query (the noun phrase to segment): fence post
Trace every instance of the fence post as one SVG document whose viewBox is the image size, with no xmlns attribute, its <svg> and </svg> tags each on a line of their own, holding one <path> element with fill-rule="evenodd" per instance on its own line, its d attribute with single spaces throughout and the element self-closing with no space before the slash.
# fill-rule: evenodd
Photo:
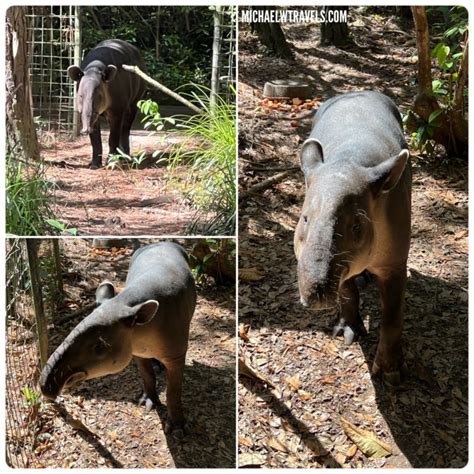
<svg viewBox="0 0 474 474">
<path fill-rule="evenodd" d="M 60 256 L 59 239 L 52 239 L 54 260 L 54 263 L 56 274 L 57 292 L 61 299 L 62 300 L 64 294 L 63 285 L 62 272 Z"/>
<path fill-rule="evenodd" d="M 41 291 L 41 283 L 39 275 L 37 261 L 38 263 L 37 246 L 40 241 L 37 239 L 27 238 L 26 241 L 28 261 L 33 302 L 36 322 L 36 328 L 39 344 L 40 359 L 41 369 L 46 364 L 48 356 L 48 345 L 47 322 L 44 312 L 43 301 Z"/>
</svg>

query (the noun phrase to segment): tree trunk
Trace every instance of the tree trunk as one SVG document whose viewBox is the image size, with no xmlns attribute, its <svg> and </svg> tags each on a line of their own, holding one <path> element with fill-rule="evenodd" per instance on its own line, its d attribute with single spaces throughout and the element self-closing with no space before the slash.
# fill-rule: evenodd
<svg viewBox="0 0 474 474">
<path fill-rule="evenodd" d="M 268 48 L 274 55 L 287 59 L 292 59 L 293 55 L 284 35 L 284 33 L 279 23 L 265 23 L 252 23 L 252 28 L 257 34 L 262 44 Z M 253 10 L 270 10 L 274 7 L 262 6 L 257 9 L 253 7 Z"/>
<path fill-rule="evenodd" d="M 468 60 L 468 41 L 466 37 L 463 60 L 460 66 L 453 97 L 453 107 L 444 109 L 437 119 L 439 125 L 433 129 L 433 141 L 443 145 L 448 155 L 463 155 L 467 153 L 468 135 L 468 124 L 464 112 L 464 89 L 467 82 Z M 441 106 L 433 95 L 431 65 L 431 57 L 429 27 L 425 7 L 413 6 L 412 11 L 415 25 L 418 56 L 418 91 L 414 103 L 414 112 L 427 124 L 432 113 L 441 109 Z"/>
<path fill-rule="evenodd" d="M 220 65 L 222 38 L 223 10 L 224 7 L 220 6 L 215 6 L 214 15 L 214 31 L 213 36 L 212 59 L 211 91 L 210 98 L 210 103 L 211 111 L 217 103 L 217 101 L 219 90 Z"/>
<path fill-rule="evenodd" d="M 342 11 L 346 12 L 346 17 L 347 19 L 348 7 L 338 7 L 324 6 L 325 21 L 320 24 L 320 31 L 321 35 L 320 46 L 333 46 L 342 47 L 347 46 L 352 43 L 349 34 L 348 25 L 346 21 L 340 22 L 327 21 L 334 16 L 334 11 Z"/>
<path fill-rule="evenodd" d="M 156 59 L 160 59 L 160 45 L 161 47 L 160 40 L 160 33 L 161 35 L 160 27 L 160 23 L 161 7 L 157 6 L 156 14 L 155 33 L 155 55 Z"/>
<path fill-rule="evenodd" d="M 26 161 L 39 160 L 39 150 L 35 126 L 33 121 L 31 103 L 31 91 L 28 73 L 28 59 L 26 13 L 28 8 L 24 6 L 9 7 L 6 13 L 6 47 L 5 70 L 6 92 L 6 119 L 7 155 L 14 155 Z"/>
</svg>

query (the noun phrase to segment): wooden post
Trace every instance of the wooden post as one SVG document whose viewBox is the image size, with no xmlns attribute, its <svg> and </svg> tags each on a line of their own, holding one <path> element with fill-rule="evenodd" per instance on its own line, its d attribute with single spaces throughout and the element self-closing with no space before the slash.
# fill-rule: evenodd
<svg viewBox="0 0 474 474">
<path fill-rule="evenodd" d="M 27 238 L 26 241 L 28 261 L 32 295 L 34 307 L 36 323 L 36 328 L 39 344 L 39 352 L 41 369 L 46 364 L 48 357 L 48 344 L 47 321 L 44 312 L 43 301 L 41 291 L 41 283 L 39 275 L 37 261 L 38 263 L 37 247 L 40 241 L 39 239 Z"/>
</svg>

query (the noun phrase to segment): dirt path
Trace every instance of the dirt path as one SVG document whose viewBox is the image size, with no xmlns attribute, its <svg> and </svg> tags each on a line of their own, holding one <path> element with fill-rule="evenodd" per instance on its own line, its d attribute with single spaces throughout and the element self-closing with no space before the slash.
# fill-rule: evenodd
<svg viewBox="0 0 474 474">
<path fill-rule="evenodd" d="M 288 177 L 265 191 L 248 197 L 240 203 L 239 268 L 251 268 L 256 281 L 241 282 L 239 292 L 240 356 L 275 388 L 241 377 L 239 387 L 239 464 L 266 467 L 461 467 L 467 463 L 467 419 L 468 415 L 467 366 L 468 355 L 467 320 L 468 243 L 467 238 L 467 163 L 457 160 L 442 164 L 439 158 L 430 162 L 414 155 L 413 202 L 413 236 L 409 262 L 404 349 L 410 373 L 399 387 L 388 387 L 369 374 L 375 352 L 380 313 L 376 287 L 371 283 L 362 293 L 362 314 L 369 336 L 348 347 L 329 333 L 336 314 L 317 313 L 303 308 L 298 302 L 293 237 L 304 195 L 304 181 L 300 170 L 291 171 Z M 408 37 L 393 30 L 401 29 L 390 16 L 357 15 L 352 17 L 351 30 L 359 46 L 346 51 L 316 47 L 319 35 L 318 26 L 285 26 L 285 34 L 294 47 L 296 60 L 292 63 L 264 56 L 258 50 L 258 43 L 246 28 L 241 30 L 239 46 L 240 96 L 240 189 L 245 190 L 283 169 L 298 167 L 298 150 L 310 131 L 312 111 L 302 111 L 292 118 L 286 113 L 255 110 L 264 81 L 288 76 L 303 78 L 313 84 L 315 96 L 323 100 L 337 93 L 363 89 L 378 90 L 391 96 L 404 111 L 414 95 L 415 50 Z M 393 450 L 393 455 L 379 459 L 366 457 L 349 438 L 343 427 L 341 417 L 358 427 L 373 433 Z"/>
<path fill-rule="evenodd" d="M 49 411 L 43 414 L 43 444 L 37 445 L 37 464 L 33 467 L 93 468 L 104 467 L 145 468 L 186 467 L 190 468 L 235 467 L 235 292 L 233 288 L 211 288 L 198 288 L 198 301 L 192 325 L 184 379 L 183 404 L 190 430 L 182 440 L 164 434 L 163 422 L 166 417 L 165 382 L 163 372 L 157 376 L 162 405 L 148 413 L 135 402 L 140 393 L 140 377 L 134 363 L 118 374 L 88 381 L 72 393 L 62 395 L 60 399 L 70 418 L 68 423 L 62 416 L 53 417 Z M 92 301 L 97 283 L 107 278 L 121 288 L 125 280 L 131 249 L 122 255 L 106 252 L 102 255 L 93 254 L 84 240 L 70 239 L 60 241 L 63 248 L 63 268 L 67 270 L 65 289 L 69 297 L 63 304 L 70 309 L 56 316 L 55 321 L 71 312 L 72 308 L 79 308 Z M 57 324 L 50 332 L 50 349 L 55 348 L 83 316 L 78 317 L 63 324 Z M 73 427 L 78 425 L 77 420 L 83 423 L 95 436 L 86 433 Z M 192 242 L 181 242 L 189 251 Z M 139 241 L 143 244 L 151 241 Z"/>
<path fill-rule="evenodd" d="M 92 149 L 88 137 L 81 137 L 73 142 L 57 142 L 54 146 L 43 150 L 44 161 L 51 165 L 45 174 L 54 186 L 53 190 L 54 196 L 53 211 L 57 219 L 71 228 L 76 228 L 79 235 L 186 235 L 188 226 L 196 217 L 196 210 L 182 196 L 183 179 L 189 171 L 189 166 L 180 166 L 173 175 L 178 180 L 170 186 L 171 173 L 166 167 L 166 161 L 157 167 L 149 159 L 138 169 L 105 169 L 92 170 L 87 167 L 91 160 Z M 131 138 L 132 152 L 145 151 L 150 157 L 156 149 L 162 150 L 165 159 L 171 147 L 184 141 L 179 136 L 162 134 L 149 136 L 148 132 L 132 131 Z M 103 132 L 104 153 L 107 149 L 108 132 Z"/>
</svg>

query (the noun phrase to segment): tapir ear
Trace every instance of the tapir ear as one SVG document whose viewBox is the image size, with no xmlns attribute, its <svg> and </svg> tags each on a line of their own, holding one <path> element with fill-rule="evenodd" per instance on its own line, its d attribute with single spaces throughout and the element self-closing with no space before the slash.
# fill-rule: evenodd
<svg viewBox="0 0 474 474">
<path fill-rule="evenodd" d="M 149 300 L 141 304 L 135 306 L 131 309 L 135 312 L 132 316 L 128 316 L 125 321 L 127 325 L 132 326 L 139 325 L 143 325 L 149 323 L 155 316 L 158 310 L 159 302 L 155 300 Z"/>
<path fill-rule="evenodd" d="M 304 142 L 300 156 L 300 160 L 301 168 L 305 175 L 310 171 L 320 164 L 324 162 L 323 155 L 323 149 L 321 143 L 316 138 L 310 138 Z"/>
<path fill-rule="evenodd" d="M 116 294 L 116 290 L 114 286 L 111 282 L 107 281 L 103 281 L 99 286 L 96 291 L 96 300 L 97 306 L 101 305 L 104 302 L 109 299 L 113 298 Z"/>
<path fill-rule="evenodd" d="M 113 65 L 108 65 L 105 69 L 102 75 L 103 79 L 105 82 L 109 82 L 113 80 L 115 77 L 117 73 L 117 67 Z"/>
<path fill-rule="evenodd" d="M 80 80 L 84 74 L 82 70 L 78 66 L 74 65 L 72 65 L 68 67 L 67 72 L 68 74 L 71 79 L 72 80 L 76 82 Z"/>
<path fill-rule="evenodd" d="M 407 149 L 403 149 L 399 154 L 389 159 L 372 169 L 373 178 L 372 189 L 375 195 L 387 192 L 394 188 L 398 182 L 407 164 L 409 157 L 409 152 Z"/>
</svg>

